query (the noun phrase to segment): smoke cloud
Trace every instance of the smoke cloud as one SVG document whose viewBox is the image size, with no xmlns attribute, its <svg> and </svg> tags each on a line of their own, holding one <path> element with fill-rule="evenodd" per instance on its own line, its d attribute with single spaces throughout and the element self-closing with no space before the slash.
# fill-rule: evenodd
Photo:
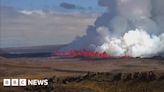
<svg viewBox="0 0 164 92">
<path fill-rule="evenodd" d="M 64 2 L 60 4 L 60 7 L 67 9 L 76 9 L 76 5 Z"/>
<path fill-rule="evenodd" d="M 164 0 L 99 0 L 98 4 L 103 7 L 107 7 L 107 12 L 102 15 L 102 16 L 98 17 L 93 26 L 89 26 L 87 30 L 87 34 L 82 37 L 80 37 L 76 39 L 66 47 L 62 50 L 67 50 L 71 49 L 76 50 L 80 50 L 84 49 L 93 51 L 104 52 L 104 51 L 111 55 L 116 56 L 123 56 L 127 55 L 133 57 L 139 57 L 143 58 L 144 57 L 163 56 L 164 50 L 164 30 L 163 32 L 164 26 Z"/>
</svg>

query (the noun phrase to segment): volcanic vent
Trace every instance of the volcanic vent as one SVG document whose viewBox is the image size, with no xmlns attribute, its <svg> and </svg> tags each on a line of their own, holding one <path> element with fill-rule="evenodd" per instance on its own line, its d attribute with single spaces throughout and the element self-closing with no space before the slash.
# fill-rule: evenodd
<svg viewBox="0 0 164 92">
<path fill-rule="evenodd" d="M 77 51 L 81 51 L 85 50 L 90 51 L 101 53 L 106 53 L 112 56 L 119 56 L 142 57 L 140 58 L 147 57 L 160 56 L 164 56 L 164 30 L 163 32 L 164 26 L 164 0 L 99 0 L 98 4 L 103 7 L 107 7 L 107 11 L 105 13 L 98 17 L 94 24 L 95 25 L 90 25 L 87 30 L 87 34 L 83 36 L 76 39 L 67 46 L 66 47 L 61 49 L 61 51 L 70 51 L 72 50 Z"/>
</svg>

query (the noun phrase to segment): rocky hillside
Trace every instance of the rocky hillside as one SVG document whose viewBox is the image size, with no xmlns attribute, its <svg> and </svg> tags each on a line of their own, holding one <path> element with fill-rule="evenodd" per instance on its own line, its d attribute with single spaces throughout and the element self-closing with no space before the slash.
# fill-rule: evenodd
<svg viewBox="0 0 164 92">
<path fill-rule="evenodd" d="M 164 90 L 164 72 L 160 72 L 148 71 L 147 72 L 143 72 L 123 73 L 122 72 L 118 73 L 98 72 L 99 73 L 90 72 L 81 76 L 67 77 L 60 78 L 56 77 L 49 78 L 49 86 L 39 87 L 28 87 L 27 86 L 26 91 L 32 92 L 30 91 L 37 92 L 78 92 L 163 92 Z"/>
</svg>

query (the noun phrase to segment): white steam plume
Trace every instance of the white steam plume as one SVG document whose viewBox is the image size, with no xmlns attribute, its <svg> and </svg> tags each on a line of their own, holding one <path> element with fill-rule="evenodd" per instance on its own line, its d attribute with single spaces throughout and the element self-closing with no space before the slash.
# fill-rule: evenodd
<svg viewBox="0 0 164 92">
<path fill-rule="evenodd" d="M 126 55 L 134 57 L 148 57 L 159 56 L 163 56 L 164 50 L 164 0 L 99 0 L 99 5 L 105 7 L 107 7 L 108 11 L 101 16 L 97 18 L 97 19 L 94 26 L 89 26 L 87 31 L 87 35 L 84 36 L 76 39 L 70 44 L 65 48 L 62 50 L 66 50 L 70 49 L 75 50 L 80 50 L 84 49 L 102 52 L 106 52 L 114 56 L 122 56 Z"/>
</svg>

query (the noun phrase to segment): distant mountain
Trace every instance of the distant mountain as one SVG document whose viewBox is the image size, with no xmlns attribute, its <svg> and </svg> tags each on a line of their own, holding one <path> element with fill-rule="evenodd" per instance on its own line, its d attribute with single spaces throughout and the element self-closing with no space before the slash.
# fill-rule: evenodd
<svg viewBox="0 0 164 92">
<path fill-rule="evenodd" d="M 51 56 L 53 52 L 58 50 L 63 47 L 67 45 L 47 45 L 45 46 L 38 46 L 24 47 L 20 47 L 6 48 L 1 48 L 0 51 L 0 56 L 9 57 L 47 57 Z"/>
<path fill-rule="evenodd" d="M 0 51 L 7 52 L 5 53 L 15 54 L 28 53 L 32 53 L 47 52 L 52 52 L 57 50 L 67 45 L 46 45 L 44 46 L 38 46 L 24 47 L 15 47 L 11 48 L 13 47 L 7 48 L 1 48 Z"/>
</svg>

